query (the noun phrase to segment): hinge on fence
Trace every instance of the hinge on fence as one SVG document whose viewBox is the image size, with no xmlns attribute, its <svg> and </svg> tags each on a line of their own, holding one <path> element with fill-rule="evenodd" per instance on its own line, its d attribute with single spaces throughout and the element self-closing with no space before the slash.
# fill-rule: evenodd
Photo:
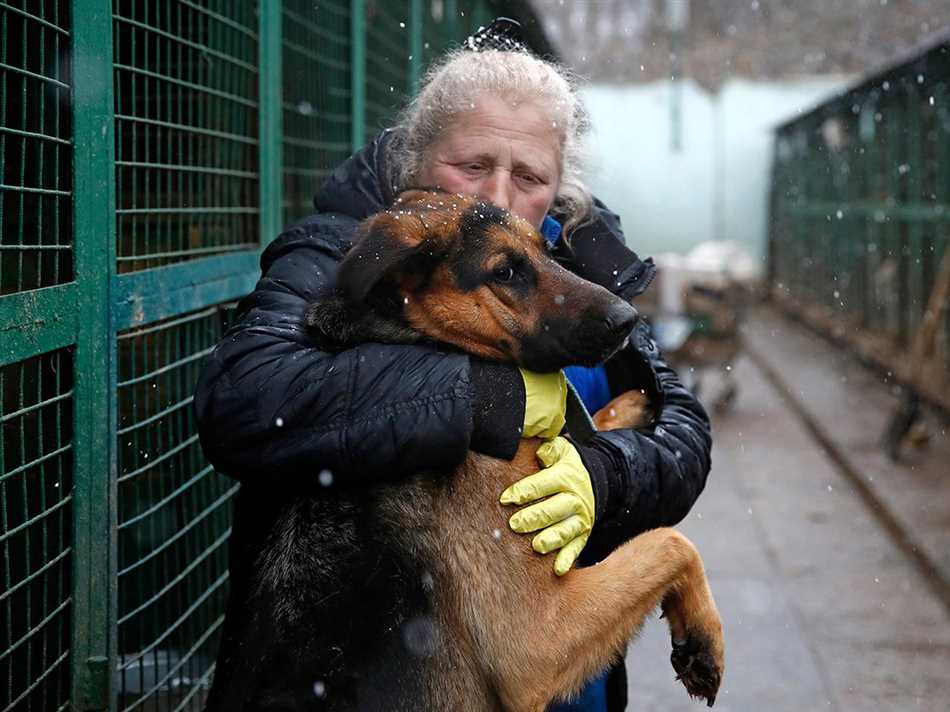
<svg viewBox="0 0 950 712">
<path fill-rule="evenodd" d="M 103 656 L 88 657 L 86 663 L 87 669 L 86 684 L 84 688 L 84 698 L 81 709 L 85 711 L 102 710 L 107 710 L 109 706 L 111 682 L 111 674 L 108 657 Z"/>
</svg>

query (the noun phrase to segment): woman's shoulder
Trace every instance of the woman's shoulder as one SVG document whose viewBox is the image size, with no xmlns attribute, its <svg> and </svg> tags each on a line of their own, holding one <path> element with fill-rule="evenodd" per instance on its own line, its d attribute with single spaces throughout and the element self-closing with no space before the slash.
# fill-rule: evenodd
<svg viewBox="0 0 950 712">
<path fill-rule="evenodd" d="M 315 212 L 286 227 L 282 233 L 266 247 L 262 256 L 262 266 L 266 271 L 266 266 L 274 260 L 292 251 L 300 249 L 316 249 L 341 258 L 350 247 L 358 229 L 359 220 L 351 216 L 333 212 Z"/>
</svg>

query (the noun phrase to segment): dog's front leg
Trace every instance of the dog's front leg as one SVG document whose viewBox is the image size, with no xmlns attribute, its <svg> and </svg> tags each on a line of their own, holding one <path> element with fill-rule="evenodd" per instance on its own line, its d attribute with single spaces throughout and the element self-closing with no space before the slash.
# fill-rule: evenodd
<svg viewBox="0 0 950 712">
<path fill-rule="evenodd" d="M 674 643 L 673 664 L 690 695 L 714 700 L 725 665 L 721 622 L 707 583 L 701 559 L 689 539 L 673 529 L 662 528 L 645 533 L 629 541 L 596 566 L 574 570 L 561 579 L 548 582 L 554 594 L 547 599 L 552 607 L 549 611 L 525 610 L 519 615 L 520 635 L 532 645 L 503 646 L 510 659 L 496 660 L 501 696 L 508 710 L 515 712 L 542 710 L 548 702 L 577 692 L 584 684 L 618 658 L 650 612 L 661 604 L 669 622 Z"/>
</svg>

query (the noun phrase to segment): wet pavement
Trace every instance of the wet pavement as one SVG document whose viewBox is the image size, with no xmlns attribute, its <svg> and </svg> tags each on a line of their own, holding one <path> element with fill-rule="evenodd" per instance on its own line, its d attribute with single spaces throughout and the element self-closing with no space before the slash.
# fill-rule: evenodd
<svg viewBox="0 0 950 712">
<path fill-rule="evenodd" d="M 699 547 L 725 624 L 728 668 L 715 709 L 741 712 L 808 710 L 864 711 L 950 710 L 950 612 L 936 582 L 950 571 L 950 438 L 941 425 L 932 426 L 931 446 L 903 465 L 890 464 L 879 447 L 880 436 L 896 401 L 891 386 L 824 341 L 766 310 L 757 312 L 747 323 L 748 344 L 758 358 L 741 357 L 734 366 L 741 390 L 732 411 L 714 418 L 714 462 L 707 488 L 681 528 Z M 697 710 L 704 704 L 689 699 L 669 668 L 669 637 L 663 621 L 651 619 L 627 656 L 631 712 Z M 871 511 L 869 495 L 907 537 L 907 546 Z M 801 414 L 831 442 L 839 461 L 822 448 Z M 939 571 L 928 579 L 910 551 L 914 548 Z M 843 462 L 870 490 L 862 495 L 842 472 Z M 768 374 L 777 375 L 798 405 L 791 406 Z"/>
</svg>

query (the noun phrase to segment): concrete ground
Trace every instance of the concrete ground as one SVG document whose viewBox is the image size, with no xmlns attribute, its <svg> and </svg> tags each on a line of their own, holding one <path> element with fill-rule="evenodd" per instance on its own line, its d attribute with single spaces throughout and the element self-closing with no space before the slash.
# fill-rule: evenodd
<svg viewBox="0 0 950 712">
<path fill-rule="evenodd" d="M 727 670 L 716 708 L 724 712 L 774 712 L 811 710 L 864 711 L 950 710 L 950 611 L 934 583 L 874 514 L 840 467 L 849 465 L 916 549 L 936 567 L 935 582 L 950 573 L 950 436 L 942 425 L 933 426 L 931 447 L 908 465 L 892 465 L 881 453 L 878 442 L 895 401 L 891 387 L 822 340 L 762 309 L 747 324 L 747 343 L 763 366 L 778 375 L 804 412 L 835 447 L 841 460 L 836 463 L 803 424 L 802 417 L 750 357 L 741 357 L 734 366 L 741 390 L 732 411 L 715 419 L 714 465 L 706 490 L 681 527 L 701 550 L 724 622 L 727 648 Z M 689 699 L 669 667 L 669 636 L 663 621 L 651 619 L 627 656 L 631 712 L 699 710 L 703 704 Z"/>
</svg>

